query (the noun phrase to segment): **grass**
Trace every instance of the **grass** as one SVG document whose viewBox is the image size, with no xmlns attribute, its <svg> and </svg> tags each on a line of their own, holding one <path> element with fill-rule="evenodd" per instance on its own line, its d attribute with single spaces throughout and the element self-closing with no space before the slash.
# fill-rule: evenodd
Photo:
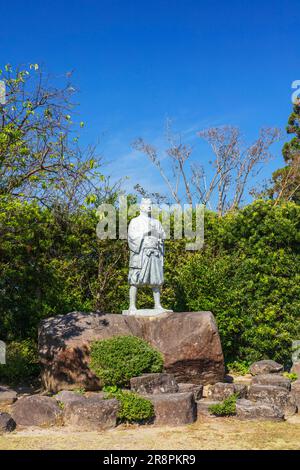
<svg viewBox="0 0 300 470">
<path fill-rule="evenodd" d="M 134 450 L 138 449 L 155 450 L 163 449 L 196 450 L 235 449 L 248 450 L 285 450 L 300 449 L 300 416 L 298 415 L 285 422 L 276 422 L 240 421 L 235 418 L 212 418 L 202 419 L 191 425 L 173 428 L 167 427 L 143 426 L 133 425 L 127 426 L 123 425 L 109 431 L 99 432 L 75 432 L 66 427 L 53 429 L 26 429 L 0 436 L 0 450 L 21 450 L 28 449 L 32 450 L 71 449 L 96 450 L 100 449 L 107 450 Z"/>
</svg>

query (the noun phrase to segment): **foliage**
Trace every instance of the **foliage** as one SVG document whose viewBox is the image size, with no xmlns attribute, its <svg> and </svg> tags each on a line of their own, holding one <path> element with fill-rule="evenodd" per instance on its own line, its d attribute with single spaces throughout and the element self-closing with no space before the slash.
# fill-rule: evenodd
<svg viewBox="0 0 300 470">
<path fill-rule="evenodd" d="M 37 339 L 37 326 L 42 319 L 59 313 L 63 314 L 76 309 L 88 310 L 92 308 L 91 279 L 97 280 L 98 247 L 95 231 L 96 218 L 93 213 L 83 211 L 71 214 L 42 208 L 35 203 L 27 203 L 6 198 L 0 198 L 0 232 L 1 236 L 0 253 L 0 290 L 1 294 L 0 309 L 0 323 L 1 339 L 7 341 L 20 340 L 28 338 Z"/>
<path fill-rule="evenodd" d="M 234 361 L 226 364 L 227 370 L 231 373 L 233 373 L 241 375 L 245 375 L 249 373 L 249 369 L 250 363 L 249 361 Z"/>
<path fill-rule="evenodd" d="M 235 360 L 252 362 L 267 357 L 288 364 L 291 356 L 292 340 L 299 336 L 299 309 L 300 305 L 299 292 L 299 235 L 300 207 L 292 203 L 286 203 L 276 206 L 269 202 L 259 200 L 235 213 L 231 213 L 220 219 L 214 214 L 207 214 L 206 223 L 206 247 L 200 252 L 196 252 L 187 257 L 178 267 L 177 282 L 181 287 L 187 311 L 210 310 L 216 317 L 226 361 L 231 362 Z"/>
<path fill-rule="evenodd" d="M 300 201 L 300 100 L 298 99 L 293 105 L 293 110 L 289 117 L 286 130 L 288 134 L 294 134 L 294 137 L 290 141 L 285 143 L 282 149 L 282 153 L 286 164 L 284 167 L 277 170 L 272 174 L 273 182 L 273 186 L 270 190 L 270 193 L 273 198 L 277 200 L 290 200 L 295 202 L 299 205 Z"/>
<path fill-rule="evenodd" d="M 109 385 L 126 386 L 131 378 L 149 372 L 157 373 L 162 371 L 163 367 L 163 360 L 162 355 L 143 340 L 137 337 L 131 336 L 118 336 L 111 338 L 93 342 L 91 346 L 91 357 L 90 368 L 100 379 L 103 385 Z"/>
<path fill-rule="evenodd" d="M 236 406 L 237 396 L 238 395 L 234 394 L 225 399 L 220 403 L 212 405 L 210 405 L 208 409 L 210 413 L 211 413 L 217 416 L 231 416 L 236 414 Z"/>
<path fill-rule="evenodd" d="M 95 146 L 83 150 L 79 145 L 79 131 L 83 126 L 82 122 L 76 124 L 73 120 L 74 105 L 73 100 L 75 89 L 70 80 L 72 75 L 67 74 L 64 80 L 51 77 L 44 72 L 38 64 L 32 64 L 26 68 L 14 68 L 10 65 L 6 65 L 4 69 L 0 71 L 0 78 L 5 82 L 7 99 L 5 105 L 0 107 L 0 195 L 9 195 L 21 198 L 35 198 L 47 205 L 56 202 L 63 203 L 73 207 L 83 202 L 86 198 L 90 201 L 99 198 L 99 183 L 105 179 L 100 172 L 100 159 L 96 154 Z"/>
<path fill-rule="evenodd" d="M 39 373 L 39 367 L 36 346 L 34 342 L 30 340 L 24 340 L 20 342 L 15 341 L 8 343 L 6 353 L 6 364 L 0 364 L 0 382 L 15 384 L 22 380 L 29 381 Z"/>
<path fill-rule="evenodd" d="M 120 409 L 118 413 L 118 417 L 121 422 L 126 422 L 130 423 L 135 422 L 143 423 L 149 421 L 154 415 L 154 409 L 153 405 L 150 400 L 140 396 L 138 394 L 125 390 L 121 390 L 116 387 L 110 386 L 112 387 L 105 387 L 104 389 L 107 393 L 106 398 L 110 398 L 115 397 L 120 403 Z"/>
<path fill-rule="evenodd" d="M 205 245 L 203 250 L 195 252 L 185 252 L 185 240 L 166 240 L 165 281 L 162 294 L 162 300 L 165 306 L 175 311 L 208 310 L 213 312 L 217 321 L 226 362 L 243 361 L 250 362 L 268 357 L 289 365 L 292 341 L 299 336 L 299 233 L 300 207 L 293 203 L 284 203 L 274 206 L 271 201 L 258 201 L 237 212 L 228 214 L 221 218 L 206 210 L 205 217 Z M 3 196 L 0 200 L 0 323 L 1 339 L 7 342 L 29 339 L 36 341 L 38 324 L 44 318 L 73 311 L 89 311 L 96 310 L 117 313 L 128 306 L 128 250 L 126 240 L 98 240 L 95 231 L 97 219 L 94 209 L 79 208 L 76 212 L 42 207 L 35 202 L 25 202 Z M 138 308 L 150 306 L 153 301 L 151 289 L 141 289 L 138 298 Z"/>
<path fill-rule="evenodd" d="M 292 372 L 288 373 L 290 372 L 285 372 L 284 371 L 283 376 L 287 378 L 292 382 L 296 381 L 297 379 L 298 381 L 298 375 L 296 373 Z"/>
</svg>

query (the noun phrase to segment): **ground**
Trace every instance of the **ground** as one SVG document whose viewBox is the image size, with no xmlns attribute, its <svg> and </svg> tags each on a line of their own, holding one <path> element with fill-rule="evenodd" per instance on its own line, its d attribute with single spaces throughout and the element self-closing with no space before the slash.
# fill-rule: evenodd
<svg viewBox="0 0 300 470">
<path fill-rule="evenodd" d="M 55 449 L 110 450 L 135 450 L 139 449 L 154 450 L 165 450 L 169 449 L 188 450 L 242 449 L 255 450 L 261 449 L 292 450 L 300 450 L 300 416 L 296 415 L 285 422 L 258 422 L 240 421 L 235 418 L 209 418 L 201 419 L 191 425 L 178 427 L 132 426 L 120 426 L 110 431 L 98 432 L 75 432 L 68 428 L 44 429 L 28 429 L 0 436 L 0 450 L 16 449 L 49 450 Z"/>
</svg>

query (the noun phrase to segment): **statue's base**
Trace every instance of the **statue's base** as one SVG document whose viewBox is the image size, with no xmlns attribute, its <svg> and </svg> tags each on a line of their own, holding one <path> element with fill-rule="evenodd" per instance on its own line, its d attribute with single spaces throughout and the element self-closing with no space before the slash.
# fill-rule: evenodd
<svg viewBox="0 0 300 470">
<path fill-rule="evenodd" d="M 178 382 L 201 384 L 213 384 L 224 380 L 224 360 L 219 336 L 214 316 L 209 312 L 177 312 L 152 315 L 155 310 L 148 309 L 152 316 L 144 316 L 113 314 L 99 312 L 72 312 L 65 315 L 59 315 L 43 320 L 39 329 L 39 355 L 42 368 L 42 383 L 46 390 L 56 393 L 60 390 L 66 390 L 84 388 L 88 390 L 99 390 L 101 384 L 90 368 L 90 353 L 91 343 L 118 336 L 135 336 L 144 340 L 163 355 L 164 361 L 164 368 L 167 373 L 174 374 Z"/>
<path fill-rule="evenodd" d="M 167 313 L 173 313 L 173 311 L 171 310 L 154 309 L 147 309 L 127 310 L 123 310 L 121 315 L 134 316 L 151 317 L 155 317 L 166 314 Z"/>
</svg>

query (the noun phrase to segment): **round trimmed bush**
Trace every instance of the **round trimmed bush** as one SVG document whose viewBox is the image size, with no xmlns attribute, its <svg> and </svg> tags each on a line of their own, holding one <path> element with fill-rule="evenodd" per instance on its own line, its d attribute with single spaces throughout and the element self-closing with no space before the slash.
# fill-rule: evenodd
<svg viewBox="0 0 300 470">
<path fill-rule="evenodd" d="M 91 346 L 91 357 L 90 368 L 101 381 L 103 386 L 107 385 L 126 386 L 131 378 L 138 376 L 144 373 L 160 373 L 163 369 L 163 358 L 160 352 L 151 347 L 146 341 L 134 336 L 118 336 L 112 338 L 93 342 Z"/>
</svg>

